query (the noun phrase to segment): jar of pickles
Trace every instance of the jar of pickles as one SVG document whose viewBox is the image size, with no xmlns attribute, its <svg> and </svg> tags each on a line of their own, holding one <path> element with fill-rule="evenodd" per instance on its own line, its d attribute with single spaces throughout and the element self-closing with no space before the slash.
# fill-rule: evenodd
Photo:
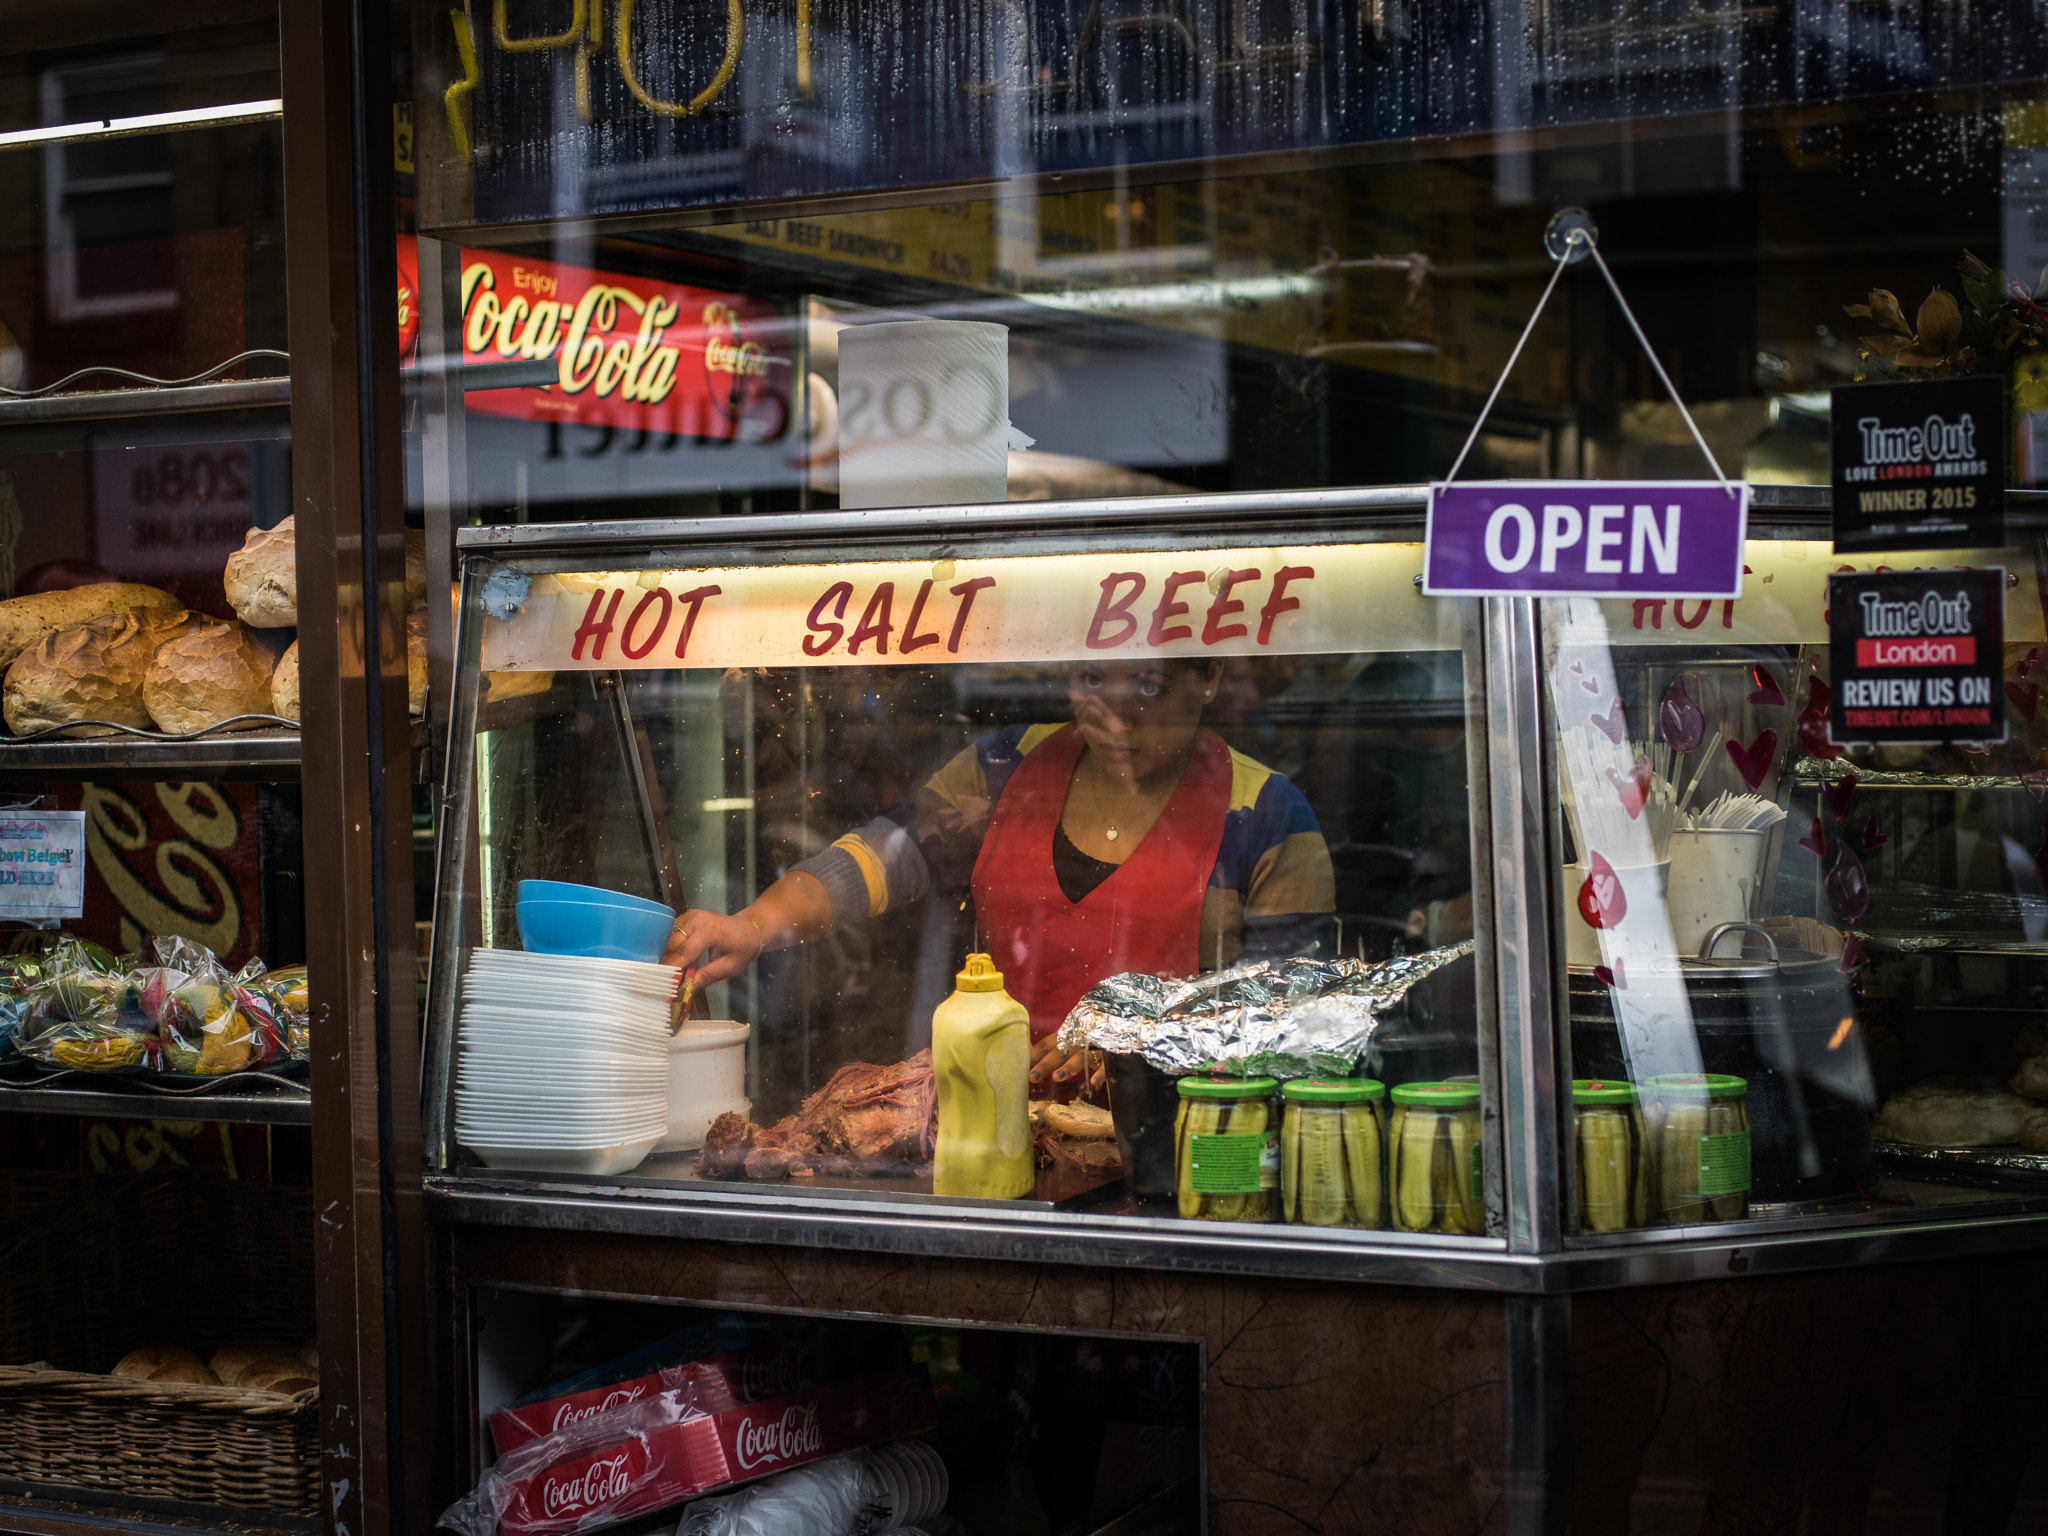
<svg viewBox="0 0 2048 1536">
<path fill-rule="evenodd" d="M 1751 1150 L 1745 1079 L 1733 1075 L 1703 1073 L 1652 1076 L 1643 1083 L 1654 1183 L 1653 1214 L 1666 1223 L 1682 1225 L 1743 1219 L 1748 1213 L 1751 1181 Z"/>
<path fill-rule="evenodd" d="M 1400 1085 L 1390 1091 L 1393 1108 L 1389 1137 L 1392 1160 L 1391 1187 L 1393 1226 L 1402 1231 L 1478 1235 L 1485 1231 L 1484 1179 L 1479 1088 L 1474 1084 L 1443 1082 Z"/>
<path fill-rule="evenodd" d="M 1573 1085 L 1573 1112 L 1580 1231 L 1592 1234 L 1648 1226 L 1651 1188 L 1647 1137 L 1636 1090 L 1631 1083 L 1611 1080 L 1576 1080 Z"/>
<path fill-rule="evenodd" d="M 1190 1076 L 1178 1080 L 1180 1102 L 1175 1130 L 1178 1214 L 1189 1219 L 1264 1222 L 1276 1220 L 1280 1189 L 1280 1130 L 1277 1112 L 1277 1083 L 1274 1078 Z"/>
<path fill-rule="evenodd" d="M 1384 1085 L 1371 1079 L 1306 1079 L 1287 1082 L 1283 1087 L 1282 1170 L 1282 1219 L 1289 1223 L 1366 1228 L 1384 1228 Z"/>
</svg>

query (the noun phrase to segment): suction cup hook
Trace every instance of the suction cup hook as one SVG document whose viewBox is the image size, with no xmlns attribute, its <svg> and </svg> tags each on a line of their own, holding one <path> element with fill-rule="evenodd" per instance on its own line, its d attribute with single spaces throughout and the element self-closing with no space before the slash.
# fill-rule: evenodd
<svg viewBox="0 0 2048 1536">
<path fill-rule="evenodd" d="M 1546 227 L 1544 238 L 1545 249 L 1553 260 L 1569 265 L 1584 261 L 1597 242 L 1599 233 L 1593 217 L 1583 208 L 1566 208 L 1555 214 Z M 1573 238 L 1583 232 L 1583 239 Z"/>
</svg>

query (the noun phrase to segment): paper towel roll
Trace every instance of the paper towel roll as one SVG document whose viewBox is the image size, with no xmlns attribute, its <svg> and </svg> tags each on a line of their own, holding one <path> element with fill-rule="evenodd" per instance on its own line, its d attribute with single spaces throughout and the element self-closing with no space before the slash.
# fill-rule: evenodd
<svg viewBox="0 0 2048 1536">
<path fill-rule="evenodd" d="M 985 322 L 918 320 L 853 326 L 839 332 L 840 503 L 846 509 L 1000 502 L 1007 499 L 1008 407 L 1007 326 Z"/>
</svg>

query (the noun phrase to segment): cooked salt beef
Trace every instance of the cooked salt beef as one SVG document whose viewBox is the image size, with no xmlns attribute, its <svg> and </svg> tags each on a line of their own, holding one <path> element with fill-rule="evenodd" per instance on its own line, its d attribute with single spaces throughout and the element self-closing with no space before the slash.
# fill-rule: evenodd
<svg viewBox="0 0 2048 1536">
<path fill-rule="evenodd" d="M 694 1165 L 700 1177 L 767 1181 L 819 1173 L 855 1176 L 914 1170 L 931 1159 L 936 1137 L 937 1097 L 929 1050 L 892 1066 L 858 1063 L 842 1068 L 792 1115 L 767 1128 L 754 1126 L 734 1114 L 721 1115 L 712 1127 Z"/>
</svg>

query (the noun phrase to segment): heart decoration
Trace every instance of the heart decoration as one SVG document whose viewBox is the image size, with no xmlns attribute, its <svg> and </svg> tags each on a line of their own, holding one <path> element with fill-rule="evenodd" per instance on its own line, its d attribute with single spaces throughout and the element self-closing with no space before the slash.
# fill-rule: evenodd
<svg viewBox="0 0 2048 1536">
<path fill-rule="evenodd" d="M 1878 814 L 1873 812 L 1866 821 L 1860 842 L 1862 852 L 1867 855 L 1886 845 L 1890 839 L 1882 832 Z"/>
<path fill-rule="evenodd" d="M 2037 715 L 2042 686 L 2038 683 L 2029 683 L 2024 686 L 2015 682 L 2006 682 L 2005 689 L 2007 696 L 2016 711 L 2029 723 L 2034 722 Z"/>
<path fill-rule="evenodd" d="M 1606 716 L 1594 715 L 1590 717 L 1590 724 L 1613 743 L 1619 745 L 1626 735 L 1625 702 L 1617 695 Z"/>
<path fill-rule="evenodd" d="M 1631 820 L 1638 819 L 1649 797 L 1653 780 L 1653 772 L 1650 757 L 1638 754 L 1631 768 L 1629 780 L 1624 781 L 1613 768 L 1607 769 L 1605 776 L 1614 787 Z"/>
<path fill-rule="evenodd" d="M 1594 967 L 1593 974 L 1596 980 L 1613 990 L 1626 990 L 1625 971 L 1622 959 L 1617 955 L 1612 966 L 1600 965 Z"/>
<path fill-rule="evenodd" d="M 1573 662 L 1568 665 L 1568 671 L 1575 676 L 1583 674 L 1583 665 L 1577 662 Z"/>
<path fill-rule="evenodd" d="M 1801 713 L 1797 723 L 1797 735 L 1802 749 L 1811 756 L 1824 761 L 1838 760 L 1844 755 L 1843 749 L 1832 742 L 1825 715 L 1809 710 Z"/>
<path fill-rule="evenodd" d="M 1825 716 L 1831 708 L 1831 690 L 1829 684 L 1820 677 L 1816 676 L 1809 679 L 1809 693 L 1806 709 Z M 1813 665 L 1818 665 L 1817 659 Z"/>
<path fill-rule="evenodd" d="M 1785 702 L 1785 697 L 1774 674 L 1765 666 L 1758 664 L 1752 667 L 1752 679 L 1756 687 L 1747 697 L 1751 704 L 1767 707 L 1781 707 Z"/>
<path fill-rule="evenodd" d="M 1842 819 L 1855 795 L 1859 780 L 1852 771 L 1835 780 L 1823 781 L 1821 788 L 1822 798 L 1838 822 Z"/>
<path fill-rule="evenodd" d="M 1577 895 L 1578 910 L 1588 925 L 1596 929 L 1612 929 L 1622 921 L 1627 911 L 1626 897 L 1619 878 L 1604 857 L 1595 852 L 1588 857 L 1589 872 Z"/>
<path fill-rule="evenodd" d="M 1768 774 L 1777 750 L 1777 736 L 1775 730 L 1765 729 L 1747 749 L 1737 739 L 1726 742 L 1726 750 L 1749 791 L 1755 792 Z"/>
<path fill-rule="evenodd" d="M 2032 648 L 2026 657 L 2016 664 L 2016 674 L 2021 681 L 2026 681 L 2034 665 L 2039 662 L 2040 656 L 2038 648 Z"/>
<path fill-rule="evenodd" d="M 1839 962 L 1839 970 L 1846 974 L 1854 971 L 1868 963 L 1868 957 L 1859 942 L 1853 935 L 1848 935 Z"/>
<path fill-rule="evenodd" d="M 1825 858 L 1827 853 L 1827 845 L 1825 833 L 1821 819 L 1817 817 L 1811 819 L 1811 832 L 1799 839 L 1799 845 L 1821 858 Z"/>
<path fill-rule="evenodd" d="M 1581 685 L 1586 691 L 1597 695 L 1599 691 L 1599 682 L 1595 679 L 1588 677 L 1582 679 Z"/>
<path fill-rule="evenodd" d="M 1702 713 L 1685 688 L 1683 674 L 1678 674 L 1667 686 L 1661 698 L 1659 709 L 1659 728 L 1666 745 L 1675 752 L 1682 753 L 1696 750 L 1705 738 L 1705 725 Z"/>
<path fill-rule="evenodd" d="M 1852 924 L 1860 920 L 1868 910 L 1870 895 L 1867 877 L 1860 861 L 1847 844 L 1838 842 L 1835 863 L 1824 883 L 1829 904 L 1838 920 Z"/>
</svg>

